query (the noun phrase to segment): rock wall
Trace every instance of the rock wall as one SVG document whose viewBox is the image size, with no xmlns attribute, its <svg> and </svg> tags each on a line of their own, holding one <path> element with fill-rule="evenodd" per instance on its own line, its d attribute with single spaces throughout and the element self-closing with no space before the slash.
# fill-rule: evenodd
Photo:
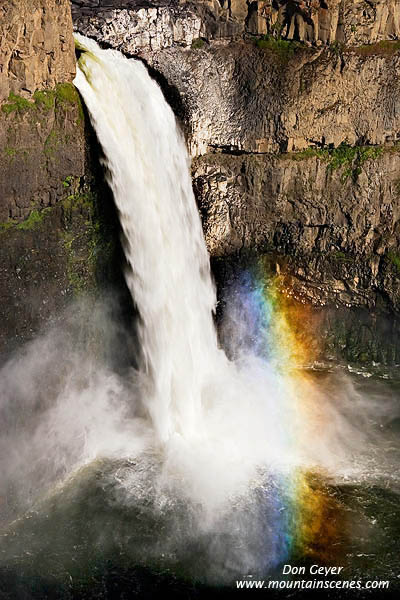
<svg viewBox="0 0 400 600">
<path fill-rule="evenodd" d="M 21 343 L 30 339 L 47 321 L 59 318 L 71 298 L 82 291 L 94 289 L 98 281 L 112 281 L 113 255 L 119 252 L 117 219 L 97 168 L 96 141 L 93 137 L 78 94 L 71 82 L 75 73 L 75 57 L 69 0 L 6 0 L 0 8 L 0 105 L 0 361 Z"/>
<path fill-rule="evenodd" d="M 316 49 L 278 41 L 238 41 L 224 44 L 200 42 L 192 48 L 188 46 L 198 36 L 199 24 L 186 30 L 187 40 L 184 45 L 171 43 L 175 36 L 170 29 L 168 36 L 163 29 L 166 17 L 171 20 L 174 11 L 192 10 L 185 5 L 177 9 L 166 7 L 125 11 L 112 10 L 106 20 L 102 13 L 76 20 L 76 29 L 129 54 L 137 54 L 151 66 L 176 93 L 181 105 L 174 108 L 183 115 L 192 156 L 207 153 L 215 147 L 248 152 L 282 152 L 302 149 L 311 145 L 372 144 L 396 143 L 399 139 L 400 123 L 400 81 L 397 75 L 400 66 L 397 42 L 348 49 L 332 48 Z M 145 41 L 136 31 L 139 26 L 152 39 Z M 149 10 L 153 15 L 150 23 Z"/>
<path fill-rule="evenodd" d="M 399 250 L 400 228 L 400 152 L 393 149 L 367 158 L 359 168 L 349 146 L 350 156 L 347 163 L 335 167 L 335 153 L 317 156 L 310 153 L 276 156 L 210 154 L 197 159 L 193 163 L 194 182 L 204 223 L 207 244 L 214 257 L 225 257 L 255 251 L 262 253 L 274 253 L 280 271 L 289 271 L 293 276 L 291 287 L 293 293 L 313 304 L 324 305 L 328 304 L 372 308 L 379 303 L 378 296 L 388 298 L 392 306 L 400 311 L 400 255 Z"/>
<path fill-rule="evenodd" d="M 267 0 L 259 3 L 258 12 L 265 18 L 267 31 L 271 33 L 279 33 L 283 38 L 316 43 L 330 44 L 337 42 L 349 45 L 369 44 L 388 39 L 398 39 L 400 32 L 400 2 L 396 0 L 329 0 Z"/>
<path fill-rule="evenodd" d="M 243 0 L 156 0 L 72 0 L 73 12 L 77 27 L 81 30 L 85 29 L 90 36 L 101 30 L 102 39 L 115 47 L 124 46 L 125 50 L 133 54 L 141 50 L 155 50 L 176 45 L 189 46 L 197 36 L 209 40 L 226 40 L 251 35 L 267 35 L 319 45 L 338 43 L 349 45 L 369 44 L 390 39 L 398 39 L 400 35 L 400 0 L 267 0 L 255 0 L 251 2 Z"/>
<path fill-rule="evenodd" d="M 393 144 L 398 141 L 400 129 L 400 81 L 397 76 L 400 66 L 400 55 L 395 48 L 385 55 L 379 53 L 364 55 L 356 51 L 337 53 L 328 49 L 294 49 L 289 45 L 282 48 L 278 45 L 259 47 L 250 42 L 236 42 L 224 47 L 213 46 L 190 50 L 172 48 L 154 52 L 143 52 L 142 57 L 179 93 L 192 157 L 217 149 L 225 149 L 234 152 L 283 152 L 303 149 L 309 146 L 337 146 L 344 142 L 351 144 Z"/>
<path fill-rule="evenodd" d="M 0 43 L 0 103 L 9 97 L 10 92 L 28 98 L 38 89 L 53 88 L 57 83 L 70 82 L 75 72 L 74 47 L 72 37 L 72 26 L 69 0 L 2 0 L 0 7 L 0 30 L 1 34 Z"/>
<path fill-rule="evenodd" d="M 1 105 L 0 110 L 0 169 L 2 176 L 0 182 L 0 222 L 3 226 L 10 225 L 28 217 L 33 208 L 39 209 L 55 205 L 64 192 L 69 181 L 78 179 L 85 175 L 86 157 L 83 107 L 72 83 L 63 83 L 49 89 L 36 91 L 31 101 L 26 100 L 20 96 L 16 96 Z"/>
</svg>

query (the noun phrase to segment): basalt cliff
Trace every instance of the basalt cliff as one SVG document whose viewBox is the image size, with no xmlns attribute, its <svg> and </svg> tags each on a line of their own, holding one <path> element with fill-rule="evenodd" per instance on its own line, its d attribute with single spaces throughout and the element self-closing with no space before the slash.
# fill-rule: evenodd
<svg viewBox="0 0 400 600">
<path fill-rule="evenodd" d="M 282 289 L 297 302 L 310 305 L 315 316 L 316 333 L 326 341 L 323 357 L 337 356 L 355 362 L 398 363 L 400 356 L 398 315 L 400 308 L 400 83 L 400 0 L 303 0 L 225 1 L 129 0 L 34 0 L 29 3 L 7 0 L 0 9 L 0 41 L 1 237 L 0 297 L 3 314 L 0 338 L 6 352 L 16 342 L 28 339 L 44 321 L 54 318 L 73 295 L 107 286 L 115 279 L 115 256 L 120 255 L 117 220 L 98 163 L 99 150 L 79 98 L 71 84 L 74 74 L 73 29 L 145 62 L 160 85 L 183 127 L 192 159 L 193 182 L 221 297 L 240 266 L 262 255 L 269 261 L 271 272 L 279 274 Z"/>
</svg>

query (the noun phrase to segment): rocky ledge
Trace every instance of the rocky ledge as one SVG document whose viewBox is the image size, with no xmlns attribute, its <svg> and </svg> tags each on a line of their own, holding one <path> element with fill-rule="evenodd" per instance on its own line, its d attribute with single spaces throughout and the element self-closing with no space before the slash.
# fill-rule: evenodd
<svg viewBox="0 0 400 600">
<path fill-rule="evenodd" d="M 274 254 L 278 271 L 292 274 L 290 289 L 293 294 L 316 305 L 356 306 L 372 309 L 384 298 L 389 301 L 391 306 L 400 311 L 400 219 L 400 148 L 360 148 L 356 150 L 349 146 L 343 146 L 332 152 L 315 150 L 277 156 L 209 154 L 195 160 L 193 164 L 193 179 L 203 219 L 207 244 L 213 257 L 241 256 L 254 252 L 261 254 Z"/>
<path fill-rule="evenodd" d="M 267 35 L 319 45 L 337 43 L 349 45 L 368 44 L 390 39 L 398 39 L 400 34 L 400 0 L 394 0 L 285 0 L 255 0 L 251 2 L 244 0 L 116 0 L 72 0 L 74 18 L 78 29 L 92 36 L 99 35 L 108 43 L 133 54 L 141 50 L 153 50 L 178 45 L 189 46 L 198 36 L 209 41 L 230 39 L 251 35 Z"/>
</svg>

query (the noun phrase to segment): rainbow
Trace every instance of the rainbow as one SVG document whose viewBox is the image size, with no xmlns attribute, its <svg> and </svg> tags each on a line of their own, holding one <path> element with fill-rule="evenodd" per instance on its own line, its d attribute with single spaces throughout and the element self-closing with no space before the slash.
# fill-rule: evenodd
<svg viewBox="0 0 400 600">
<path fill-rule="evenodd" d="M 310 307 L 294 300 L 285 284 L 286 280 L 282 273 L 272 275 L 268 259 L 260 258 L 256 262 L 242 270 L 228 292 L 228 325 L 230 333 L 239 331 L 230 352 L 235 358 L 242 352 L 249 352 L 272 365 L 283 381 L 291 402 L 296 402 L 295 410 L 290 412 L 299 419 L 300 425 L 296 430 L 302 431 L 302 423 L 306 425 L 305 435 L 320 435 L 323 425 L 323 417 L 310 390 L 315 386 L 307 370 L 315 361 L 319 349 L 315 341 L 312 311 Z M 337 563 L 340 550 L 347 534 L 343 508 L 328 490 L 321 476 L 298 465 L 284 473 L 274 474 L 268 496 L 274 526 L 273 539 L 275 544 L 272 553 L 275 558 L 274 568 L 287 561 L 303 561 L 309 559 L 321 564 L 331 565 Z M 295 445 L 299 440 L 289 440 Z"/>
</svg>

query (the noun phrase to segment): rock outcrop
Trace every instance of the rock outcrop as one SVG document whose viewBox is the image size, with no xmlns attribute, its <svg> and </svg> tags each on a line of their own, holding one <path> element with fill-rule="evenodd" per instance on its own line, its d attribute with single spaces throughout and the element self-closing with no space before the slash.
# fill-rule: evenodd
<svg viewBox="0 0 400 600">
<path fill-rule="evenodd" d="M 90 35 L 101 34 L 102 39 L 114 47 L 123 48 L 132 55 L 140 50 L 154 50 L 175 45 L 189 46 L 196 37 L 202 37 L 209 41 L 235 39 L 250 35 L 267 35 L 319 45 L 338 43 L 348 45 L 372 44 L 384 40 L 400 38 L 400 0 L 394 0 L 262 0 L 249 1 L 245 0 L 146 0 L 72 0 L 74 17 L 78 28 Z"/>
<path fill-rule="evenodd" d="M 70 82 L 75 72 L 74 48 L 72 36 L 72 26 L 69 0 L 3 0 L 0 6 L 0 103 L 8 98 L 10 92 L 28 98 L 38 89 L 53 88 L 57 83 Z"/>
<path fill-rule="evenodd" d="M 371 309 L 379 303 L 378 296 L 388 298 L 391 305 L 400 311 L 400 255 L 399 251 L 400 229 L 400 152 L 392 150 L 369 156 L 360 166 L 350 147 L 342 152 L 349 152 L 349 158 L 340 165 L 334 160 L 338 153 L 314 156 L 310 153 L 276 156 L 210 154 L 195 160 L 193 166 L 194 182 L 204 223 L 207 244 L 214 257 L 226 257 L 254 252 L 274 254 L 280 271 L 290 272 L 293 276 L 290 288 L 295 295 L 317 305 L 359 306 Z"/>
</svg>

